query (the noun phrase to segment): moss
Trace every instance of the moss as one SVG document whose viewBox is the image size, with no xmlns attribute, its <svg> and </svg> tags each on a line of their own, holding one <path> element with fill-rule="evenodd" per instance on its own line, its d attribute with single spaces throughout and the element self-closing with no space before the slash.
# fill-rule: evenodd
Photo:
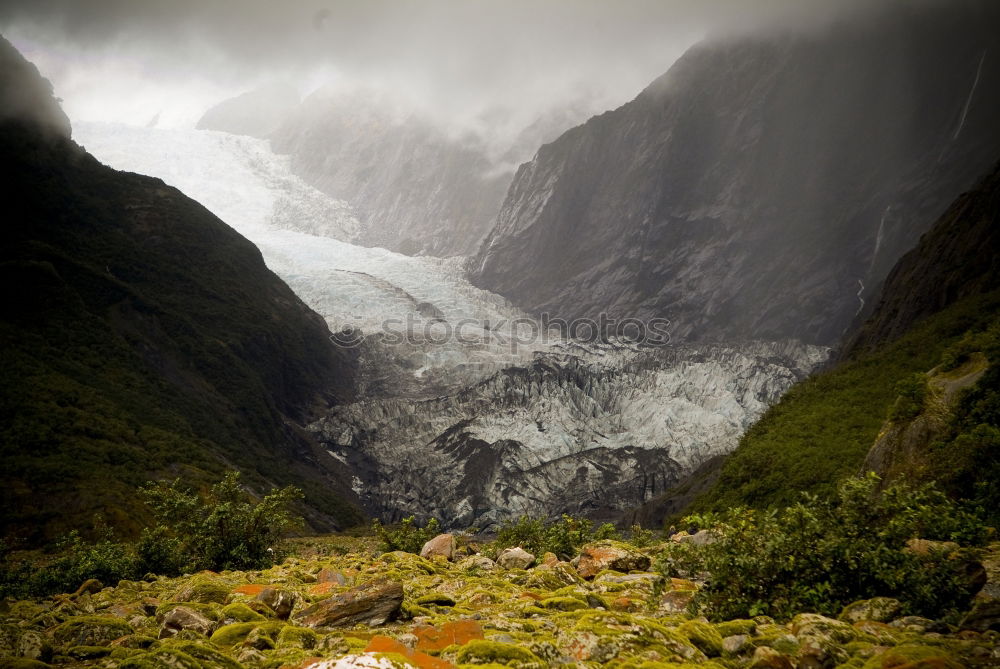
<svg viewBox="0 0 1000 669">
<path fill-rule="evenodd" d="M 483 640 L 473 640 L 461 648 L 456 655 L 456 659 L 459 664 L 498 664 L 517 667 L 524 669 L 542 668 L 546 665 L 542 660 L 528 650 L 512 644 Z"/>
<path fill-rule="evenodd" d="M 237 601 L 222 608 L 221 613 L 223 619 L 228 619 L 240 622 L 245 622 L 262 621 L 266 619 L 265 616 L 255 611 L 245 604 Z"/>
<path fill-rule="evenodd" d="M 288 625 L 281 628 L 280 632 L 278 633 L 276 646 L 279 648 L 293 648 L 310 649 L 315 648 L 318 641 L 318 635 L 312 630 L 307 628 Z"/>
<path fill-rule="evenodd" d="M 416 603 L 422 606 L 434 605 L 449 606 L 455 606 L 456 603 L 454 599 L 449 596 L 442 593 L 436 593 L 432 592 L 417 598 Z"/>
<path fill-rule="evenodd" d="M 107 646 L 95 646 L 81 645 L 71 647 L 66 651 L 66 655 L 79 660 L 89 660 L 102 658 L 111 655 L 112 649 Z"/>
<path fill-rule="evenodd" d="M 919 644 L 903 644 L 872 657 L 863 665 L 864 669 L 882 669 L 886 667 L 920 666 L 935 667 L 935 669 L 962 669 L 963 665 L 955 660 L 947 651 L 942 648 Z"/>
<path fill-rule="evenodd" d="M 119 618 L 104 616 L 77 616 L 69 619 L 56 627 L 52 634 L 56 642 L 63 645 L 105 645 L 116 639 L 132 633 L 134 629 Z"/>
<path fill-rule="evenodd" d="M 0 659 L 0 669 L 50 669 L 51 665 L 45 663 L 37 660 L 25 658 L 4 657 Z"/>
<path fill-rule="evenodd" d="M 158 622 L 162 622 L 165 615 L 178 606 L 183 606 L 196 612 L 214 622 L 218 622 L 223 618 L 218 603 L 185 602 L 179 601 L 172 601 L 161 604 L 156 608 L 155 617 Z"/>
<path fill-rule="evenodd" d="M 555 596 L 541 600 L 537 605 L 544 609 L 553 609 L 563 611 L 570 611 L 590 608 L 588 604 L 575 597 L 569 596 Z"/>
<path fill-rule="evenodd" d="M 710 657 L 717 657 L 721 655 L 723 650 L 722 645 L 722 637 L 719 631 L 709 624 L 698 620 L 691 620 L 682 624 L 679 629 L 680 633 L 684 634 L 696 647 Z"/>
<path fill-rule="evenodd" d="M 173 594 L 172 599 L 183 602 L 212 603 L 224 604 L 232 588 L 219 578 L 203 574 L 197 574 L 181 584 Z"/>
<path fill-rule="evenodd" d="M 757 625 L 753 620 L 743 619 L 733 619 L 735 620 L 725 621 L 715 625 L 721 637 L 724 637 L 743 634 L 752 635 L 756 631 Z"/>
<path fill-rule="evenodd" d="M 230 647 L 243 641 L 258 624 L 254 622 L 242 622 L 226 625 L 221 627 L 212 634 L 211 641 L 217 645 L 226 647 Z"/>
<path fill-rule="evenodd" d="M 215 649 L 208 646 L 202 643 L 186 641 L 172 642 L 165 647 L 168 649 L 172 648 L 177 650 L 206 664 L 206 667 L 210 667 L 214 669 L 242 669 L 242 666 L 236 661 Z"/>
</svg>

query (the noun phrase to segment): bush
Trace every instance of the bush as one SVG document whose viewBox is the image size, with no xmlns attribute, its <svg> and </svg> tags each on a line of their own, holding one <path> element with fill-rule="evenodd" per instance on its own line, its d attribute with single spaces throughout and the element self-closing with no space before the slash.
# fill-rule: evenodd
<svg viewBox="0 0 1000 669">
<path fill-rule="evenodd" d="M 494 546 L 499 549 L 515 546 L 519 546 L 538 556 L 546 552 L 552 552 L 562 559 L 568 559 L 574 556 L 582 545 L 595 540 L 620 538 L 613 524 L 606 523 L 594 530 L 592 521 L 563 514 L 558 521 L 548 524 L 542 519 L 523 516 L 514 521 L 508 521 L 503 524 L 498 532 Z"/>
<path fill-rule="evenodd" d="M 372 522 L 372 530 L 379 541 L 379 547 L 383 552 L 400 551 L 419 554 L 424 544 L 432 538 L 440 533 L 440 522 L 435 518 L 431 518 L 423 528 L 417 526 L 413 515 L 402 520 L 399 524 L 386 527 L 377 519 Z"/>
<path fill-rule="evenodd" d="M 671 576 L 686 572 L 708 571 L 711 579 L 692 601 L 694 611 L 721 620 L 766 614 L 783 620 L 806 610 L 835 616 L 847 603 L 876 596 L 890 596 L 903 601 L 906 613 L 936 618 L 951 614 L 966 606 L 971 595 L 969 583 L 961 572 L 962 562 L 938 553 L 920 557 L 901 550 L 909 538 L 919 538 L 956 541 L 965 544 L 982 544 L 987 530 L 976 517 L 957 506 L 931 485 L 917 488 L 897 483 L 881 491 L 879 478 L 873 475 L 843 482 L 834 501 L 821 501 L 814 497 L 782 510 L 758 511 L 744 508 L 687 519 L 699 526 L 712 528 L 719 540 L 704 547 L 669 546 L 657 561 L 658 571 Z"/>
<path fill-rule="evenodd" d="M 165 575 L 176 575 L 185 571 L 262 568 L 273 564 L 281 555 L 275 548 L 283 534 L 301 521 L 290 512 L 289 504 L 302 495 L 294 486 L 272 491 L 259 501 L 252 500 L 239 484 L 239 474 L 231 471 L 204 496 L 183 490 L 178 483 L 148 483 L 141 491 L 159 522 L 156 526 L 143 529 L 138 541 L 131 543 L 119 541 L 99 517 L 95 523 L 98 541 L 87 542 L 74 530 L 56 544 L 54 558 L 43 564 L 14 559 L 7 544 L 0 544 L 0 596 L 42 596 L 60 592 L 71 592 L 87 579 L 96 578 L 106 585 L 113 585 L 123 579 L 137 579 L 149 572 Z"/>
<path fill-rule="evenodd" d="M 269 566 L 280 556 L 274 552 L 278 543 L 285 533 L 301 524 L 301 518 L 291 512 L 290 505 L 303 497 L 301 491 L 294 486 L 273 490 L 257 502 L 239 485 L 239 472 L 230 472 L 204 496 L 181 489 L 179 481 L 149 484 L 141 491 L 159 523 L 139 543 L 148 558 L 168 568 L 182 562 L 190 569 L 254 569 Z"/>
<path fill-rule="evenodd" d="M 923 373 L 915 373 L 897 383 L 895 389 L 898 395 L 889 412 L 889 419 L 893 421 L 903 421 L 913 419 L 922 412 L 928 392 L 927 375 Z"/>
</svg>

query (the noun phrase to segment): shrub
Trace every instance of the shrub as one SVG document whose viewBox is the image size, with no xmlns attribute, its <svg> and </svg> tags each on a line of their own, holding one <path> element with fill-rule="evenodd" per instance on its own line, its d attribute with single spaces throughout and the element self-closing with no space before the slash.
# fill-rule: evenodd
<svg viewBox="0 0 1000 669">
<path fill-rule="evenodd" d="M 440 533 L 440 522 L 435 518 L 431 518 L 423 528 L 417 526 L 414 515 L 403 519 L 398 525 L 385 526 L 377 519 L 372 522 L 372 530 L 379 541 L 379 547 L 383 552 L 400 551 L 415 553 L 419 553 L 425 543 L 435 536 Z"/>
<path fill-rule="evenodd" d="M 660 557 L 656 567 L 667 575 L 705 570 L 711 579 L 692 601 L 692 609 L 716 619 L 747 617 L 764 614 L 783 619 L 807 610 L 835 616 L 849 602 L 876 596 L 891 596 L 903 602 L 906 612 L 935 618 L 954 613 L 968 603 L 971 587 L 961 571 L 962 563 L 941 553 L 921 557 L 901 550 L 909 538 L 951 540 L 967 544 L 981 544 L 987 536 L 983 524 L 932 486 L 913 487 L 897 483 L 881 491 L 879 478 L 873 475 L 843 482 L 834 501 L 821 501 L 814 497 L 781 510 L 760 511 L 742 508 L 688 519 L 700 526 L 712 528 L 719 540 L 704 547 L 669 546 Z"/>
<path fill-rule="evenodd" d="M 889 419 L 895 421 L 902 421 L 911 419 L 920 414 L 923 409 L 928 392 L 927 375 L 923 373 L 915 373 L 898 382 L 895 388 L 898 395 L 889 412 Z"/>
<path fill-rule="evenodd" d="M 638 548 L 643 548 L 649 546 L 655 539 L 656 535 L 652 530 L 648 530 L 637 524 L 632 526 L 630 529 L 628 542 Z"/>
<path fill-rule="evenodd" d="M 616 529 L 611 523 L 606 523 L 594 530 L 592 520 L 565 515 L 553 523 L 548 524 L 542 519 L 523 516 L 514 521 L 508 521 L 503 524 L 498 532 L 495 545 L 498 549 L 519 545 L 537 556 L 549 551 L 566 560 L 576 554 L 581 546 L 595 540 L 620 538 Z"/>
<path fill-rule="evenodd" d="M 276 546 L 285 533 L 301 524 L 301 518 L 292 513 L 290 505 L 302 497 L 301 491 L 293 486 L 273 490 L 257 502 L 239 485 L 239 472 L 228 472 L 221 481 L 213 486 L 205 496 L 181 489 L 180 482 L 148 484 L 142 491 L 147 503 L 153 511 L 158 523 L 140 542 L 147 557 L 169 568 L 182 559 L 191 569 L 252 569 L 271 566 L 279 555 L 275 553 Z M 167 540 L 168 544 L 162 550 L 155 548 L 155 542 Z"/>
</svg>

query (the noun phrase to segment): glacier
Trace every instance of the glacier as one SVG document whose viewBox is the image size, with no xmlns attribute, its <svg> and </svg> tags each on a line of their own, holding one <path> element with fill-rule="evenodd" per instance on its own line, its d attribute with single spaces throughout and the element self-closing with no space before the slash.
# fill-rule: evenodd
<svg viewBox="0 0 1000 669">
<path fill-rule="evenodd" d="M 732 450 L 745 429 L 795 383 L 828 358 L 829 350 L 791 340 L 645 346 L 622 340 L 585 342 L 560 337 L 517 337 L 542 327 L 537 321 L 500 296 L 472 286 L 465 278 L 462 258 L 413 257 L 355 243 L 365 235 L 349 203 L 333 199 L 292 175 L 288 157 L 274 154 L 266 140 L 206 130 L 141 128 L 114 124 L 76 124 L 73 134 L 92 154 L 113 167 L 157 177 L 188 194 L 258 246 L 268 266 L 329 323 L 331 330 L 359 347 L 361 376 L 355 402 L 334 407 L 310 427 L 329 457 L 348 463 L 353 473 L 352 486 L 370 513 L 392 521 L 404 515 L 437 516 L 449 527 L 488 527 L 520 514 L 551 515 L 568 512 L 610 519 L 672 486 L 709 457 Z M 462 337 L 444 336 L 461 329 Z"/>
</svg>

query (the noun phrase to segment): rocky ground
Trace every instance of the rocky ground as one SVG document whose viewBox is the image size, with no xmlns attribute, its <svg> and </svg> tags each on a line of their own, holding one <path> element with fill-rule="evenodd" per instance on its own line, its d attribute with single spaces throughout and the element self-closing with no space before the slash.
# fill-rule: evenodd
<svg viewBox="0 0 1000 669">
<path fill-rule="evenodd" d="M 699 584 L 691 580 L 665 579 L 650 569 L 658 546 L 641 549 L 611 541 L 588 544 L 571 563 L 511 548 L 490 559 L 444 534 L 427 543 L 422 556 L 401 552 L 378 554 L 371 539 L 326 538 L 300 543 L 294 556 L 265 571 L 202 573 L 175 578 L 153 577 L 106 587 L 92 579 L 74 592 L 36 601 L 4 601 L 0 613 L 0 667 L 103 667 L 125 669 L 240 667 L 335 669 L 449 668 L 474 665 L 534 668 L 563 665 L 647 669 L 672 666 L 797 668 L 848 667 L 872 669 L 1000 667 L 1000 614 L 997 593 L 1000 544 L 994 544 L 983 563 L 990 578 L 973 611 L 959 627 L 911 616 L 898 618 L 898 602 L 882 598 L 851 604 L 837 620 L 805 612 L 784 625 L 766 617 L 712 623 L 684 612 Z"/>
</svg>

